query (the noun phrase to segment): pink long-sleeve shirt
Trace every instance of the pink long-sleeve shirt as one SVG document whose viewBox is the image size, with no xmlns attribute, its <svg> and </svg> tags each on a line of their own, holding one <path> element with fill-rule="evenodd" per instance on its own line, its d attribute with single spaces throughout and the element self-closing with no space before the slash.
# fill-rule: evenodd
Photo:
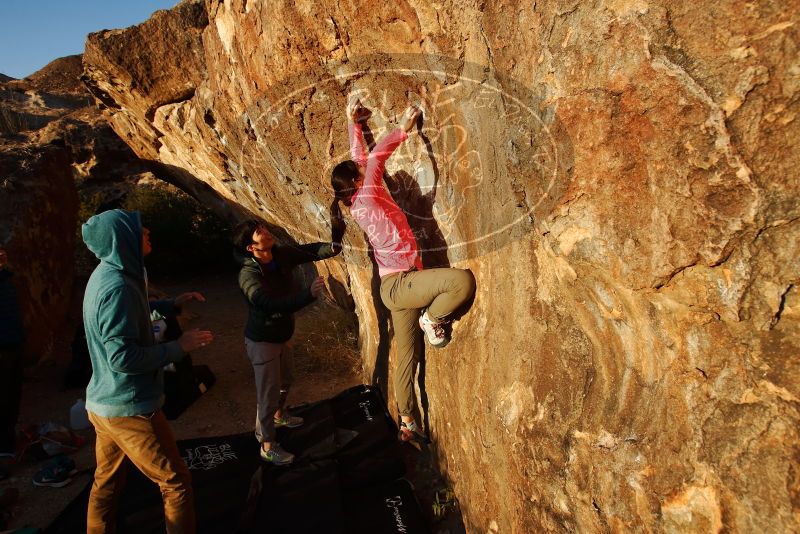
<svg viewBox="0 0 800 534">
<path fill-rule="evenodd" d="M 380 277 L 398 272 L 407 271 L 413 267 L 419 270 L 423 269 L 416 240 L 405 215 L 384 186 L 382 177 L 386 160 L 408 136 L 402 129 L 398 128 L 385 135 L 368 155 L 364 143 L 361 125 L 351 123 L 349 127 L 351 154 L 353 160 L 360 166 L 366 168 L 364 182 L 351 199 L 351 214 L 358 224 L 366 233 L 373 250 Z"/>
</svg>

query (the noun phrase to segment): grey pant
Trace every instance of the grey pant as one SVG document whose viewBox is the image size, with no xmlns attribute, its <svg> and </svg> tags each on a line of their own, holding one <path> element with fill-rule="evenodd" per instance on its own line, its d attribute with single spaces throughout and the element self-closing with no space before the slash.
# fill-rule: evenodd
<svg viewBox="0 0 800 534">
<path fill-rule="evenodd" d="M 419 271 L 414 271 L 390 274 L 381 279 L 380 292 L 383 303 L 390 310 L 397 349 L 397 358 L 394 373 L 394 389 L 400 415 L 413 416 L 416 405 L 413 382 L 419 358 L 416 349 L 417 336 L 421 332 L 418 323 L 421 309 L 427 308 L 429 319 L 440 321 L 446 318 L 472 296 L 475 290 L 475 279 L 470 271 L 452 268 L 438 268 Z"/>
<path fill-rule="evenodd" d="M 245 344 L 248 357 L 254 369 L 256 389 L 257 407 L 255 430 L 256 439 L 262 443 L 271 443 L 275 441 L 275 434 L 274 417 L 276 412 L 284 407 L 293 378 L 291 370 L 291 347 L 289 343 L 280 344 L 263 342 L 255 342 L 245 337 Z"/>
</svg>

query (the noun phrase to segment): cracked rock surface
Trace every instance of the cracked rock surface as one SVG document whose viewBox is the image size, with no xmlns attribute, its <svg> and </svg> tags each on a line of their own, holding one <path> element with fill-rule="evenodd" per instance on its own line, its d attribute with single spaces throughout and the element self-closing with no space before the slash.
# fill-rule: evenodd
<svg viewBox="0 0 800 534">
<path fill-rule="evenodd" d="M 348 154 L 344 109 L 349 94 L 357 93 L 372 113 L 366 124 L 375 139 L 395 125 L 409 101 L 425 108 L 424 123 L 388 162 L 386 182 L 417 233 L 426 267 L 448 265 L 472 269 L 479 287 L 473 307 L 454 325 L 454 342 L 440 351 L 427 350 L 424 383 L 426 418 L 441 468 L 452 481 L 470 532 L 787 532 L 800 530 L 799 416 L 800 378 L 800 242 L 798 119 L 800 88 L 800 2 L 701 2 L 629 0 L 453 2 L 278 2 L 189 0 L 132 28 L 91 34 L 83 57 L 85 81 L 119 136 L 142 158 L 161 162 L 185 188 L 201 190 L 210 205 L 257 214 L 304 242 L 328 237 L 329 171 Z M 365 379 L 391 390 L 391 328 L 376 293 L 377 278 L 360 231 L 351 222 L 344 256 L 323 265 L 339 292 L 351 296 L 359 319 Z"/>
</svg>

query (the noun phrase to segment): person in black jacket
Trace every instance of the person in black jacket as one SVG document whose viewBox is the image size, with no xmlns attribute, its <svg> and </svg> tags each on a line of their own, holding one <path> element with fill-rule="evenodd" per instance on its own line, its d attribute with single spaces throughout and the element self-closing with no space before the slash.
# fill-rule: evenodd
<svg viewBox="0 0 800 534">
<path fill-rule="evenodd" d="M 0 401 L 0 456 L 13 457 L 16 449 L 16 433 L 15 429 L 19 414 L 23 372 L 23 350 L 24 334 L 22 317 L 15 287 L 12 280 L 13 274 L 7 269 L 8 257 L 6 250 L 0 245 Z"/>
<path fill-rule="evenodd" d="M 317 277 L 308 288 L 298 291 L 292 289 L 292 271 L 297 265 L 329 258 L 342 251 L 339 243 L 317 243 L 295 246 L 276 246 L 269 230 L 258 220 L 248 220 L 238 225 L 234 231 L 235 255 L 242 266 L 238 277 L 239 285 L 248 305 L 249 311 L 245 332 L 246 351 L 255 372 L 257 403 L 256 437 L 261 444 L 261 458 L 278 466 L 292 463 L 294 455 L 282 449 L 275 439 L 275 426 L 297 427 L 303 424 L 302 418 L 289 415 L 283 410 L 292 380 L 290 368 L 290 340 L 294 332 L 294 313 L 316 300 L 324 289 L 323 277 Z"/>
</svg>

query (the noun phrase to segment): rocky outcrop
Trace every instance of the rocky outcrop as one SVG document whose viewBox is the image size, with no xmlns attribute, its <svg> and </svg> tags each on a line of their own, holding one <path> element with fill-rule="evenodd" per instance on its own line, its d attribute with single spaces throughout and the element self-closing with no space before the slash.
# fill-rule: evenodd
<svg viewBox="0 0 800 534">
<path fill-rule="evenodd" d="M 327 236 L 328 172 L 348 152 L 343 109 L 348 93 L 358 93 L 373 113 L 367 124 L 376 138 L 391 127 L 410 100 L 425 107 L 424 124 L 389 162 L 387 182 L 418 233 L 427 266 L 448 264 L 473 269 L 479 289 L 473 306 L 455 326 L 455 341 L 443 351 L 427 351 L 424 378 L 426 417 L 441 467 L 452 480 L 471 532 L 782 532 L 800 529 L 798 304 L 800 217 L 798 167 L 798 44 L 797 2 L 717 3 L 713 8 L 687 1 L 605 0 L 598 2 L 421 2 L 285 3 L 212 0 L 182 3 L 133 28 L 91 34 L 84 54 L 85 80 L 117 132 L 140 157 L 159 161 L 184 182 L 205 183 L 227 201 L 264 217 L 303 241 Z M 386 385 L 391 364 L 390 327 L 375 292 L 376 277 L 359 230 L 351 225 L 345 257 L 325 267 L 353 296 L 359 318 L 365 377 Z"/>
<path fill-rule="evenodd" d="M 91 102 L 89 94 L 80 84 L 79 77 L 80 73 L 81 57 L 77 55 L 57 59 L 29 77 L 22 80 L 8 79 L 0 80 L 0 134 L 6 139 L 18 141 L 28 133 L 39 129 L 77 109 L 88 108 Z"/>
<path fill-rule="evenodd" d="M 0 81 L 0 233 L 0 241 L 6 244 L 19 293 L 26 333 L 26 361 L 31 363 L 51 357 L 59 328 L 66 317 L 72 292 L 78 203 L 76 186 L 73 176 L 73 152 L 63 139 L 51 134 L 39 137 L 40 132 L 57 132 L 65 117 L 83 108 L 102 121 L 100 113 L 89 107 L 91 100 L 79 81 L 81 56 L 70 56 L 52 62 L 40 71 L 22 81 L 5 76 Z"/>
<path fill-rule="evenodd" d="M 73 258 L 78 207 L 77 196 L 70 165 L 69 152 L 63 145 L 0 146 L 0 219 L 3 223 L 0 239 L 8 250 L 11 269 L 15 274 L 26 334 L 26 355 L 29 362 L 50 354 L 58 327 L 67 315 L 72 288 Z"/>
<path fill-rule="evenodd" d="M 150 165 L 136 157 L 132 151 L 113 131 L 80 80 L 82 64 L 80 55 L 56 59 L 39 71 L 22 80 L 0 79 L 0 225 L 0 242 L 7 241 L 17 277 L 27 329 L 26 351 L 30 362 L 49 358 L 52 354 L 53 342 L 66 315 L 72 290 L 75 257 L 79 266 L 77 274 L 86 276 L 94 264 L 94 257 L 83 246 L 75 248 L 79 208 L 78 196 L 98 195 L 107 200 L 124 196 L 142 177 L 149 176 Z M 63 332 L 68 339 L 73 332 Z"/>
<path fill-rule="evenodd" d="M 0 135 L 4 145 L 47 144 L 57 140 L 69 149 L 73 175 L 79 188 L 104 189 L 109 196 L 122 194 L 130 185 L 130 178 L 149 171 L 147 163 L 137 158 L 130 148 L 114 133 L 104 116 L 94 104 L 91 95 L 80 80 L 82 72 L 82 60 L 80 54 L 57 59 L 27 78 L 0 83 Z"/>
</svg>

